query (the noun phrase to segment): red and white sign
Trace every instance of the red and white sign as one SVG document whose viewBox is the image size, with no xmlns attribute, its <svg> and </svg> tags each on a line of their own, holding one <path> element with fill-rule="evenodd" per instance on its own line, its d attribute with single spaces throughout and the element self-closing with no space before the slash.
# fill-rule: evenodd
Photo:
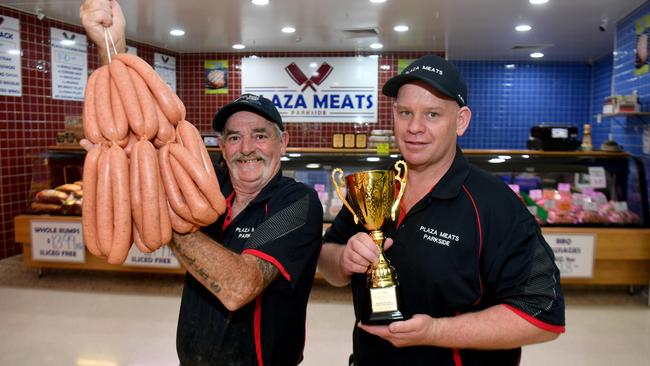
<svg viewBox="0 0 650 366">
<path fill-rule="evenodd" d="M 273 101 L 282 116 L 284 122 L 342 122 L 373 123 L 377 122 L 377 100 L 378 66 L 377 58 L 366 57 L 292 58 L 257 58 L 243 58 L 241 67 L 242 83 L 242 93 L 250 93 L 263 96 Z"/>
</svg>

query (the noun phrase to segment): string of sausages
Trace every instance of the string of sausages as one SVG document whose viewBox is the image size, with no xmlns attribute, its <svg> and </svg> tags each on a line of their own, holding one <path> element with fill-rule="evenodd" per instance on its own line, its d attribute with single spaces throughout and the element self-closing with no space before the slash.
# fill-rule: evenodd
<svg viewBox="0 0 650 366">
<path fill-rule="evenodd" d="M 82 225 L 85 245 L 93 255 L 107 258 L 108 263 L 124 263 L 133 241 L 141 252 L 151 252 L 172 241 L 172 231 L 187 233 L 212 223 L 225 211 L 226 205 L 210 158 L 198 130 L 185 119 L 185 106 L 169 86 L 148 63 L 133 54 L 114 54 L 108 65 L 101 66 L 89 76 L 86 87 L 83 110 L 83 126 L 86 139 L 80 143 L 88 151 L 83 166 L 84 200 L 82 208 Z"/>
</svg>

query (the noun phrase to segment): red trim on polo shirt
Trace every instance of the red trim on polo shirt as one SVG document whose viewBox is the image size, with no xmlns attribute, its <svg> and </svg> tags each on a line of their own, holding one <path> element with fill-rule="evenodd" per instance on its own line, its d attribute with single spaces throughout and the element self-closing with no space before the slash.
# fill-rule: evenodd
<svg viewBox="0 0 650 366">
<path fill-rule="evenodd" d="M 289 281 L 291 280 L 291 276 L 285 269 L 283 265 L 276 259 L 268 254 L 255 249 L 245 249 L 241 254 L 248 254 L 256 256 L 269 262 L 276 266 L 283 276 Z"/>
<path fill-rule="evenodd" d="M 462 187 L 465 192 L 468 196 L 474 208 L 476 216 L 476 220 L 477 228 L 479 235 L 479 248 L 477 265 L 478 267 L 481 257 L 483 242 L 482 231 L 482 227 L 479 213 L 478 208 L 472 196 L 467 187 L 464 184 Z M 474 306 L 478 304 L 482 298 L 483 292 L 483 286 L 482 279 L 480 275 L 480 270 L 476 272 L 479 273 L 479 277 L 480 293 L 478 298 L 473 304 Z"/>
<path fill-rule="evenodd" d="M 226 200 L 227 209 L 226 210 L 226 216 L 225 216 L 222 228 L 222 232 L 225 231 L 225 230 L 232 221 L 232 203 L 234 196 L 234 190 L 228 197 Z"/>
<path fill-rule="evenodd" d="M 557 333 L 565 333 L 565 326 L 554 325 L 546 323 L 526 313 L 519 309 L 507 304 L 501 304 L 512 311 L 521 317 L 525 320 L 539 328 L 552 332 Z"/>
<path fill-rule="evenodd" d="M 260 294 L 256 299 L 255 305 L 254 316 L 254 337 L 256 353 L 257 358 L 257 362 L 259 366 L 263 366 L 263 361 L 261 339 L 261 311 L 262 295 Z"/>
<path fill-rule="evenodd" d="M 454 365 L 457 366 L 462 366 L 462 360 L 460 356 L 460 353 L 458 348 L 454 348 L 453 351 L 453 355 Z"/>
</svg>

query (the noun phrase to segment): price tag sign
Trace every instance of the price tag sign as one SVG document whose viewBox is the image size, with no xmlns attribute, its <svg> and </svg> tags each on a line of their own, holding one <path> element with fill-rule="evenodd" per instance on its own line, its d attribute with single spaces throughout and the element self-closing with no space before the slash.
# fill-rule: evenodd
<svg viewBox="0 0 650 366">
<path fill-rule="evenodd" d="M 559 269 L 563 278 L 593 278 L 594 254 L 596 235 L 560 234 L 543 234 L 544 237 L 554 252 L 555 258 L 555 262 Z"/>
<path fill-rule="evenodd" d="M 144 253 L 139 250 L 135 244 L 131 246 L 131 248 L 123 265 L 130 266 L 155 267 L 156 268 L 180 268 L 180 264 L 169 246 L 164 246 L 152 253 Z"/>
<path fill-rule="evenodd" d="M 81 222 L 31 221 L 31 228 L 30 226 L 32 249 L 32 259 L 36 261 L 51 261 L 81 263 L 85 263 L 85 250 L 83 242 L 82 227 Z"/>
<path fill-rule="evenodd" d="M 589 171 L 591 187 L 594 188 L 607 188 L 606 182 L 606 178 L 605 169 L 602 167 L 589 167 L 588 170 Z"/>
</svg>

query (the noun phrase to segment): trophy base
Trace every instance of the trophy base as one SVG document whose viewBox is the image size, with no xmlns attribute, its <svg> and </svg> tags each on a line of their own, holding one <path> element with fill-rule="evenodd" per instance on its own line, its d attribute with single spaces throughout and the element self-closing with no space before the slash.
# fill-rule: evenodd
<svg viewBox="0 0 650 366">
<path fill-rule="evenodd" d="M 377 313 L 371 313 L 367 321 L 362 321 L 363 324 L 368 325 L 387 325 L 395 321 L 407 320 L 403 314 L 398 310 L 394 311 Z"/>
</svg>

